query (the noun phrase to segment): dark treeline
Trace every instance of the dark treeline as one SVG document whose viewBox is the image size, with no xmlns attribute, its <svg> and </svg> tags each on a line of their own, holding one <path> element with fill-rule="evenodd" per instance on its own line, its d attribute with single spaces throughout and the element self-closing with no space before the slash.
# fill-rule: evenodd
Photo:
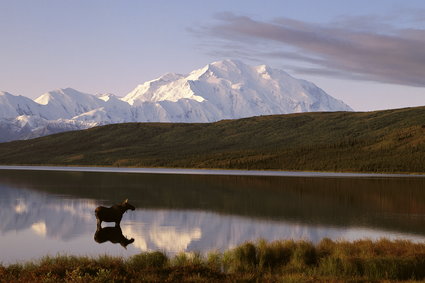
<svg viewBox="0 0 425 283">
<path fill-rule="evenodd" d="M 425 172 L 425 107 L 418 107 L 372 112 L 344 112 L 310 113 L 264 116 L 202 124 L 162 123 L 132 123 L 109 125 L 81 131 L 70 132 L 24 141 L 17 141 L 0 144 L 0 164 L 97 165 L 116 166 L 249 169 L 344 171 L 369 172 Z"/>
</svg>

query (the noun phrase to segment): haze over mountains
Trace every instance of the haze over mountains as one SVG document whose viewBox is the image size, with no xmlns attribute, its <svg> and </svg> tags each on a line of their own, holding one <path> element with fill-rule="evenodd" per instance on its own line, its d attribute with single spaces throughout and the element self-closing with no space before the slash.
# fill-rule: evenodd
<svg viewBox="0 0 425 283">
<path fill-rule="evenodd" d="M 23 96 L 16 96 L 6 92 L 0 92 L 0 142 L 21 139 L 27 139 L 64 131 L 84 129 L 99 125 L 128 122 L 212 122 L 224 119 L 233 119 L 263 115 L 324 111 L 353 111 L 350 107 L 343 102 L 332 97 L 311 82 L 294 78 L 283 71 L 263 65 L 257 66 L 249 66 L 239 61 L 231 60 L 224 60 L 212 63 L 187 75 L 167 74 L 157 79 L 143 83 L 123 98 L 108 94 L 94 95 L 81 92 L 71 88 L 60 89 L 48 92 L 33 100 Z"/>
</svg>

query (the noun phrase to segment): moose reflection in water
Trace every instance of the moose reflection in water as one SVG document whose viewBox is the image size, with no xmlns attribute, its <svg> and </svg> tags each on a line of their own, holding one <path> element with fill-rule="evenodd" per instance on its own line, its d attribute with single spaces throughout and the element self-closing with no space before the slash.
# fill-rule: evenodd
<svg viewBox="0 0 425 283">
<path fill-rule="evenodd" d="M 130 244 L 134 242 L 134 238 L 128 239 L 122 234 L 122 229 L 118 226 L 114 226 L 116 227 L 103 227 L 105 228 L 98 227 L 96 231 L 94 236 L 94 240 L 98 243 L 103 243 L 107 241 L 109 241 L 114 244 L 118 243 L 125 248 L 126 248 L 128 244 Z"/>
<path fill-rule="evenodd" d="M 121 203 L 108 208 L 106 207 L 100 206 L 95 209 L 95 213 L 97 221 L 97 229 L 101 228 L 101 225 L 102 221 L 107 222 L 115 222 L 115 227 L 119 227 L 123 214 L 129 209 L 134 211 L 135 207 L 132 205 L 128 203 L 128 199 L 127 199 Z"/>
<path fill-rule="evenodd" d="M 94 236 L 94 240 L 99 243 L 103 243 L 109 241 L 114 244 L 118 243 L 125 248 L 130 244 L 134 242 L 134 238 L 128 239 L 123 235 L 121 230 L 120 223 L 122 219 L 123 214 L 129 209 L 134 211 L 135 207 L 128 203 L 128 199 L 127 199 L 121 203 L 108 208 L 106 207 L 100 206 L 95 209 L 95 213 L 97 221 L 97 228 Z M 102 228 L 101 225 L 102 221 L 107 222 L 115 222 L 115 227 L 106 227 Z"/>
</svg>

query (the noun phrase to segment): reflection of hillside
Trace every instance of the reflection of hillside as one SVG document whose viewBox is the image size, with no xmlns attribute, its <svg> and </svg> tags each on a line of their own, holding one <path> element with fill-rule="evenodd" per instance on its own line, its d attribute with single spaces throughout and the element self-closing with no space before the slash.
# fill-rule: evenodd
<svg viewBox="0 0 425 283">
<path fill-rule="evenodd" d="M 0 171 L 0 182 L 16 187 L 24 187 L 52 193 L 113 201 L 128 198 L 137 208 L 202 210 L 228 214 L 279 220 L 285 220 L 322 225 L 380 227 L 386 229 L 414 233 L 425 234 L 425 180 L 421 178 L 376 178 L 372 179 L 269 177 L 176 175 L 94 173 L 72 172 L 48 172 Z"/>
<path fill-rule="evenodd" d="M 135 214 L 131 214 L 131 223 L 122 226 L 123 233 L 135 239 L 134 246 L 143 251 L 152 250 L 163 250 L 170 253 L 175 253 L 181 251 L 199 251 L 226 250 L 247 241 L 254 241 L 260 238 L 268 240 L 293 239 L 303 239 L 317 242 L 324 238 L 354 240 L 367 237 L 373 239 L 384 237 L 392 238 L 401 237 L 415 241 L 424 241 L 424 237 L 406 234 L 398 235 L 385 231 L 360 228 L 344 228 L 328 227 L 281 221 L 267 221 L 243 217 L 198 211 L 147 210 L 137 210 Z"/>
<path fill-rule="evenodd" d="M 86 229 L 93 226 L 95 222 L 93 211 L 96 206 L 95 201 L 89 200 L 80 200 L 59 198 L 53 195 L 46 194 L 24 189 L 14 189 L 0 185 L 0 205 L 3 209 L 0 209 L 0 233 L 6 233 L 10 231 L 19 231 L 30 228 L 38 235 L 65 240 L 70 239 L 77 235 L 86 233 Z"/>
<path fill-rule="evenodd" d="M 425 237 L 406 233 L 400 234 L 384 230 L 353 227 L 330 227 L 326 225 L 310 224 L 305 221 L 288 221 L 281 219 L 277 221 L 233 215 L 227 215 L 197 210 L 155 209 L 143 208 L 132 211 L 125 215 L 121 230 L 107 237 L 101 236 L 96 230 L 95 239 L 99 242 L 109 241 L 114 242 L 121 242 L 125 237 L 130 244 L 129 249 L 145 250 L 162 250 L 172 253 L 183 251 L 194 251 L 223 250 L 233 247 L 246 241 L 262 238 L 269 240 L 285 239 L 289 238 L 298 239 L 305 239 L 317 242 L 324 237 L 352 240 L 367 237 L 373 238 L 388 237 L 403 237 L 407 239 L 423 241 Z M 30 230 L 35 234 L 44 238 L 61 240 L 69 242 L 82 236 L 92 238 L 96 223 L 93 211 L 98 204 L 91 200 L 59 196 L 38 191 L 33 191 L 26 189 L 14 189 L 0 184 L 0 204 L 2 208 L 0 212 L 0 240 L 2 235 Z M 104 231 L 117 229 L 114 227 L 107 227 Z M 81 245 L 81 250 L 87 248 Z"/>
</svg>

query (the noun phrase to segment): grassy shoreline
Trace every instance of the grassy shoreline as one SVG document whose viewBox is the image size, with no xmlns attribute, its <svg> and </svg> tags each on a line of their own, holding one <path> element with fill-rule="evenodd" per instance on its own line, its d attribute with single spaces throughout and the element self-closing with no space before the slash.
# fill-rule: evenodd
<svg viewBox="0 0 425 283">
<path fill-rule="evenodd" d="M 384 238 L 378 241 L 362 240 L 351 242 L 324 239 L 316 245 L 309 242 L 288 240 L 271 242 L 260 240 L 256 242 L 247 242 L 223 253 L 214 252 L 204 255 L 197 253 L 181 253 L 173 257 L 168 257 L 160 251 L 140 253 L 127 259 L 117 257 L 103 256 L 96 258 L 67 256 L 45 257 L 37 261 L 4 266 L 0 264 L 0 278 L 6 282 L 110 282 L 114 281 L 125 282 L 224 282 L 246 281 L 287 282 L 374 282 L 425 281 L 425 243 L 415 243 L 403 240 L 390 241 Z"/>
</svg>

